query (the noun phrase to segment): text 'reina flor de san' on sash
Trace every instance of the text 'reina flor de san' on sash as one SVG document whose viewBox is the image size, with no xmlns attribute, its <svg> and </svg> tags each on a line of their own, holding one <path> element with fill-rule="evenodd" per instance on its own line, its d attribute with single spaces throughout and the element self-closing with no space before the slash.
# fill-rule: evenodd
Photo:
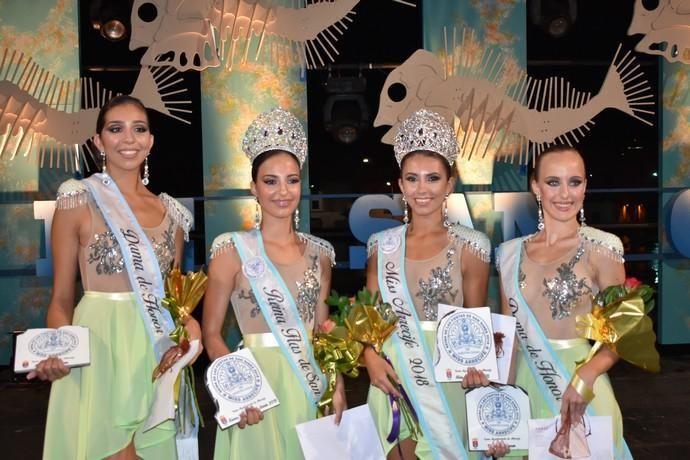
<svg viewBox="0 0 690 460">
<path fill-rule="evenodd" d="M 253 230 L 248 232 L 232 232 L 232 238 L 242 263 L 242 270 L 248 281 L 263 315 L 281 349 L 310 400 L 316 405 L 320 401 L 326 387 L 326 380 L 314 358 L 311 346 L 311 339 L 298 312 L 296 303 L 280 274 L 265 252 L 260 231 Z"/>
<path fill-rule="evenodd" d="M 168 310 L 161 306 L 161 300 L 165 295 L 162 275 L 152 246 L 114 181 L 107 175 L 97 173 L 84 180 L 99 208 L 107 225 L 121 248 L 124 265 L 144 323 L 158 361 L 162 356 L 174 343 L 169 336 L 174 327 L 174 322 Z"/>
<path fill-rule="evenodd" d="M 519 273 L 524 242 L 531 236 L 512 240 L 501 245 L 497 256 L 502 286 L 512 314 L 516 319 L 516 333 L 520 346 L 520 351 L 549 407 L 551 414 L 555 416 L 560 413 L 562 399 L 572 377 L 554 350 L 524 298 L 519 287 Z M 632 458 L 627 444 L 623 440 L 624 455 L 626 459 Z M 587 415 L 596 415 L 591 404 L 587 404 Z"/>
<path fill-rule="evenodd" d="M 403 369 L 396 369 L 404 378 L 405 386 L 415 406 L 422 431 L 428 442 L 435 459 L 467 459 L 467 454 L 456 426 L 451 417 L 451 410 L 440 386 L 434 379 L 432 358 L 425 341 L 418 317 L 407 286 L 405 272 L 405 233 L 408 226 L 404 225 L 381 232 L 378 241 L 378 281 L 383 301 L 390 304 L 398 317 L 398 324 L 392 338 L 398 355 L 402 357 Z"/>
</svg>

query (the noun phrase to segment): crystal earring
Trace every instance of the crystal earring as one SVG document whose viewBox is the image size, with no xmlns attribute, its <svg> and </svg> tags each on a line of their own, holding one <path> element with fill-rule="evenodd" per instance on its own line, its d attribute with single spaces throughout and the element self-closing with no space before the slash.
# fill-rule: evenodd
<svg viewBox="0 0 690 460">
<path fill-rule="evenodd" d="M 262 218 L 260 205 L 257 198 L 256 200 L 255 205 L 255 210 L 254 227 L 256 230 L 260 230 L 260 227 Z"/>
<path fill-rule="evenodd" d="M 538 219 L 537 230 L 542 231 L 545 227 L 544 221 L 542 204 L 540 195 L 537 195 L 538 211 Z"/>
<path fill-rule="evenodd" d="M 446 195 L 445 199 L 444 199 L 442 208 L 443 222 L 443 226 L 448 229 L 451 225 L 448 215 L 448 209 L 447 205 L 448 195 Z"/>
<path fill-rule="evenodd" d="M 102 171 L 100 171 L 104 174 L 107 174 L 106 157 L 105 152 L 101 150 L 100 155 L 102 162 Z"/>
<path fill-rule="evenodd" d="M 407 201 L 405 196 L 403 195 L 402 199 L 404 207 L 404 210 L 403 221 L 406 224 L 410 223 L 409 222 L 409 214 Z"/>
<path fill-rule="evenodd" d="M 579 212 L 579 221 L 581 225 L 582 226 L 586 226 L 586 220 L 584 211 L 584 207 L 582 207 Z"/>
<path fill-rule="evenodd" d="M 295 230 L 298 230 L 299 228 L 300 216 L 299 218 L 300 211 L 299 213 L 299 208 L 296 208 L 294 213 L 293 216 L 294 226 Z"/>
<path fill-rule="evenodd" d="M 148 155 L 145 160 L 143 177 L 141 181 L 143 185 L 147 186 L 149 183 L 149 174 Z"/>
</svg>

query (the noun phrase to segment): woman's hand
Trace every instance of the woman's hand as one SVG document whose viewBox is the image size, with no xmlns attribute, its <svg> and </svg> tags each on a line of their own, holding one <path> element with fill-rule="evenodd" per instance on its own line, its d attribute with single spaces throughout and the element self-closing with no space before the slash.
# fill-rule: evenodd
<svg viewBox="0 0 690 460">
<path fill-rule="evenodd" d="M 569 414 L 572 425 L 582 422 L 581 421 L 589 402 L 583 398 L 571 384 L 569 384 L 564 393 L 561 403 L 561 410 L 560 410 L 562 421 L 567 414 Z M 592 378 L 586 371 L 584 367 L 577 371 L 577 373 L 584 382 L 591 391 L 595 378 Z"/>
<path fill-rule="evenodd" d="M 252 407 L 248 407 L 240 416 L 240 420 L 237 426 L 241 429 L 243 429 L 247 426 L 258 424 L 264 417 L 263 413 L 260 409 Z"/>
<path fill-rule="evenodd" d="M 35 370 L 31 371 L 27 376 L 28 381 L 37 377 L 41 380 L 47 380 L 51 382 L 62 378 L 71 372 L 70 370 L 59 357 L 51 357 L 39 362 Z"/>
<path fill-rule="evenodd" d="M 341 421 L 343 412 L 347 409 L 347 403 L 345 393 L 345 389 L 344 380 L 341 374 L 338 374 L 336 378 L 336 387 L 332 399 L 332 405 L 334 409 L 335 413 L 335 424 L 339 425 Z M 327 406 L 325 411 L 326 415 L 330 415 L 331 410 L 330 406 Z"/>
<path fill-rule="evenodd" d="M 487 376 L 481 371 L 473 367 L 469 367 L 467 372 L 463 378 L 462 383 L 462 387 L 466 389 L 469 388 L 473 388 L 483 386 L 488 386 L 490 382 L 489 381 Z"/>
<path fill-rule="evenodd" d="M 196 360 L 203 350 L 202 337 L 201 327 L 196 319 L 190 316 L 188 316 L 184 323 L 184 326 L 188 334 L 190 343 L 194 340 L 199 340 L 199 346 L 196 354 L 189 364 L 191 366 Z"/>
<path fill-rule="evenodd" d="M 490 443 L 488 448 L 485 452 L 485 456 L 493 457 L 497 458 L 506 456 L 510 453 L 510 449 L 508 445 L 503 441 L 495 441 Z"/>
<path fill-rule="evenodd" d="M 368 373 L 371 385 L 381 390 L 386 394 L 392 394 L 397 398 L 402 397 L 393 381 L 400 385 L 400 380 L 396 373 L 390 364 L 378 354 L 373 347 L 367 346 L 364 351 L 364 360 Z"/>
</svg>

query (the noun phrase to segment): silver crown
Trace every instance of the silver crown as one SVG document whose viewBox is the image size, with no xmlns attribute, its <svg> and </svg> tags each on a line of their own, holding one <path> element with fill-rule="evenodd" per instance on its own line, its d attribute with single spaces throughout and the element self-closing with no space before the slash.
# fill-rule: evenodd
<svg viewBox="0 0 690 460">
<path fill-rule="evenodd" d="M 420 109 L 402 122 L 394 141 L 394 152 L 399 165 L 407 154 L 418 151 L 428 151 L 436 153 L 444 157 L 452 167 L 456 159 L 458 151 L 458 145 L 454 131 L 447 121 L 438 113 L 425 109 Z"/>
<path fill-rule="evenodd" d="M 272 150 L 282 150 L 293 154 L 298 160 L 301 168 L 307 156 L 307 139 L 303 127 L 297 118 L 290 112 L 278 107 L 259 115 L 248 127 L 242 141 L 242 149 L 252 163 L 262 153 Z"/>
</svg>

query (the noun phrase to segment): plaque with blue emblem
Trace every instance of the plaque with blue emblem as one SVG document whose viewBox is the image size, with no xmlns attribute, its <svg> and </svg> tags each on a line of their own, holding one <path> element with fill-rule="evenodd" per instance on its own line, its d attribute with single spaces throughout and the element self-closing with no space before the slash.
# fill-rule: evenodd
<svg viewBox="0 0 690 460">
<path fill-rule="evenodd" d="M 279 402 L 250 350 L 246 348 L 218 358 L 208 368 L 206 374 L 206 385 L 217 406 L 215 417 L 221 429 L 225 429 L 239 422 L 241 414 L 249 407 L 258 408 L 263 412 L 280 404 Z"/>
<path fill-rule="evenodd" d="M 56 329 L 52 328 L 42 328 L 30 329 L 17 336 L 15 350 L 14 373 L 27 373 L 35 369 L 38 363 L 50 357 L 59 357 L 67 367 L 80 367 L 90 364 L 89 329 L 82 326 L 67 325 Z"/>
<path fill-rule="evenodd" d="M 466 392 L 466 403 L 469 449 L 473 451 L 485 451 L 493 441 L 503 441 L 513 450 L 528 449 L 528 421 L 530 417 L 530 410 L 528 394 L 521 388 L 513 385 L 504 385 L 502 386 L 490 386 L 474 388 Z"/>
<path fill-rule="evenodd" d="M 464 308 L 442 304 L 438 304 L 437 342 L 434 359 L 434 371 L 436 381 L 441 382 L 461 381 L 466 373 L 468 368 L 473 367 L 485 373 L 490 380 L 494 381 L 499 378 L 490 307 Z"/>
</svg>

